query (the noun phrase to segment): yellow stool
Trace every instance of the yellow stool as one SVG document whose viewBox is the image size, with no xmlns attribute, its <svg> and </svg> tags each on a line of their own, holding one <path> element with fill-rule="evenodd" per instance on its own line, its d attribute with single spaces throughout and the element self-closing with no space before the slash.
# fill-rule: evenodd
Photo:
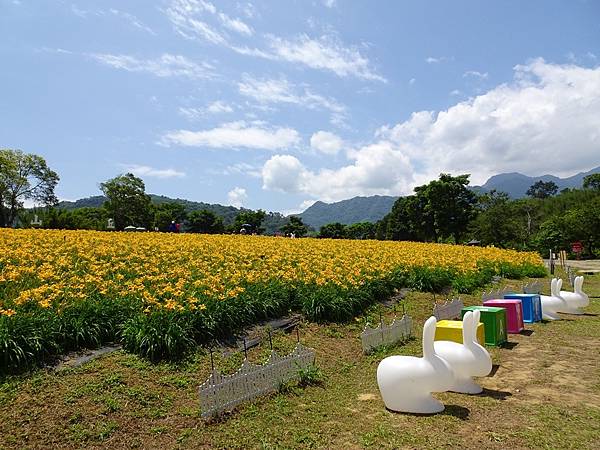
<svg viewBox="0 0 600 450">
<path fill-rule="evenodd" d="M 442 320 L 437 322 L 435 337 L 435 341 L 443 340 L 448 341 L 452 341 L 463 344 L 462 331 L 462 321 L 454 320 Z M 485 339 L 484 324 L 480 322 L 477 327 L 477 339 L 480 345 L 484 346 Z"/>
</svg>

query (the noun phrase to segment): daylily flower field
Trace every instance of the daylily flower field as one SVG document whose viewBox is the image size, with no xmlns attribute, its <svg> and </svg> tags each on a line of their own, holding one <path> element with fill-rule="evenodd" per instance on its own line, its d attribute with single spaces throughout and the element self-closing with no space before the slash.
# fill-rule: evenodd
<svg viewBox="0 0 600 450">
<path fill-rule="evenodd" d="M 488 282 L 494 274 L 514 278 L 545 275 L 544 264 L 537 254 L 498 249 L 410 242 L 291 239 L 255 236 L 31 230 L 0 229 L 0 361 L 4 370 L 13 370 L 39 363 L 48 357 L 84 347 L 95 347 L 107 342 L 122 342 L 125 348 L 152 359 L 179 357 L 195 345 L 228 335 L 260 320 L 299 311 L 313 321 L 346 321 L 378 299 L 391 295 L 396 288 L 409 287 L 425 291 L 440 290 L 449 286 L 459 292 L 468 292 Z"/>
</svg>

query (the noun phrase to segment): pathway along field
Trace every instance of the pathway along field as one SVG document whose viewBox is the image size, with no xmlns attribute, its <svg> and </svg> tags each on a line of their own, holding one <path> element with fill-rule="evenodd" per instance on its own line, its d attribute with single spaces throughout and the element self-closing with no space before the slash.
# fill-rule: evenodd
<svg viewBox="0 0 600 450">
<path fill-rule="evenodd" d="M 0 385 L 0 447 L 11 448 L 290 448 L 437 448 L 446 447 L 514 449 L 523 448 L 551 448 L 600 449 L 600 299 L 592 298 L 586 316 L 563 316 L 565 320 L 526 326 L 532 335 L 511 336 L 512 347 L 491 350 L 494 363 L 500 365 L 494 375 L 480 380 L 485 389 L 482 395 L 436 394 L 446 405 L 445 413 L 426 417 L 392 413 L 385 409 L 377 388 L 375 376 L 377 365 L 383 357 L 393 354 L 420 354 L 420 335 L 406 345 L 370 356 L 363 356 L 358 336 L 367 317 L 378 321 L 378 309 L 374 306 L 367 315 L 348 325 L 303 323 L 301 334 L 303 343 L 316 349 L 318 363 L 326 377 L 322 386 L 298 387 L 242 406 L 218 423 L 207 423 L 199 417 L 197 387 L 208 375 L 210 364 L 207 354 L 199 354 L 179 366 L 164 364 L 152 365 L 136 356 L 120 352 L 106 356 L 76 369 L 68 369 L 58 373 L 39 371 L 31 375 L 7 380 Z M 413 292 L 406 297 L 408 309 L 415 319 L 417 333 L 431 310 L 432 295 Z M 232 372 L 242 359 L 238 353 L 225 359 L 217 354 L 216 363 L 220 370 Z M 296 340 L 293 335 L 275 335 L 274 346 L 279 351 L 291 350 Z M 600 275 L 586 278 L 584 289 L 591 296 L 600 297 Z M 251 361 L 264 361 L 269 351 L 268 340 L 249 354 Z M 463 297 L 468 305 L 478 303 L 479 295 Z M 509 285 L 520 286 L 521 281 L 508 281 Z"/>
</svg>

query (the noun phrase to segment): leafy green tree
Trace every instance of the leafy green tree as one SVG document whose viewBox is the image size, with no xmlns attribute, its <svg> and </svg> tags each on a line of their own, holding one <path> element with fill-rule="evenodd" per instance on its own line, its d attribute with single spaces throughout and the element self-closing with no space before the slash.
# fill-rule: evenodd
<svg viewBox="0 0 600 450">
<path fill-rule="evenodd" d="M 114 219 L 116 230 L 122 230 L 127 226 L 143 226 L 147 228 L 151 228 L 153 221 L 153 211 L 150 198 L 145 192 L 145 183 L 139 178 L 129 173 L 108 180 L 100 185 L 101 190 L 108 200 L 103 204 L 110 217 Z"/>
<path fill-rule="evenodd" d="M 413 195 L 412 196 L 400 197 L 394 204 L 391 211 L 377 226 L 377 239 L 396 240 L 430 240 L 433 233 L 433 227 L 427 219 L 424 209 L 426 198 Z"/>
<path fill-rule="evenodd" d="M 31 200 L 47 206 L 52 206 L 58 202 L 54 190 L 59 180 L 59 176 L 47 166 L 46 161 L 41 156 L 24 153 L 20 150 L 0 149 L 0 226 L 5 227 L 14 225 L 18 214 L 23 208 L 25 200 Z"/>
<path fill-rule="evenodd" d="M 207 210 L 198 210 L 191 213 L 188 218 L 188 228 L 190 232 L 214 234 L 223 233 L 224 229 L 223 219 L 212 212 Z"/>
<path fill-rule="evenodd" d="M 459 243 L 475 213 L 474 208 L 476 201 L 476 195 L 468 188 L 469 180 L 469 174 L 454 177 L 448 174 L 440 174 L 439 180 L 434 180 L 426 185 L 415 188 L 416 196 L 424 199 L 422 224 L 431 232 L 433 240 L 437 241 L 441 238 L 453 237 L 455 242 Z"/>
<path fill-rule="evenodd" d="M 242 228 L 246 230 L 247 233 L 252 233 L 261 234 L 265 231 L 261 226 L 264 219 L 266 215 L 265 211 L 261 210 L 253 211 L 248 210 L 244 210 L 237 215 L 235 219 L 232 227 L 232 231 L 236 233 L 240 232 Z"/>
<path fill-rule="evenodd" d="M 541 180 L 539 180 L 529 187 L 526 193 L 529 196 L 533 198 L 544 199 L 550 197 L 554 195 L 558 192 L 558 186 L 552 181 L 545 182 Z"/>
<path fill-rule="evenodd" d="M 297 237 L 302 237 L 306 235 L 308 231 L 307 227 L 303 222 L 301 218 L 296 216 L 290 216 L 288 223 L 281 227 L 280 229 L 284 234 L 289 235 L 293 234 Z"/>
<path fill-rule="evenodd" d="M 154 224 L 159 230 L 165 232 L 169 230 L 169 227 L 172 221 L 179 223 L 181 223 L 187 218 L 187 214 L 185 208 L 182 204 L 175 202 L 164 202 L 154 206 Z"/>
<path fill-rule="evenodd" d="M 321 227 L 318 237 L 323 238 L 342 239 L 347 237 L 346 230 L 346 226 L 338 222 L 327 224 Z"/>
<path fill-rule="evenodd" d="M 478 213 L 470 224 L 470 228 L 472 235 L 484 245 L 493 245 L 499 247 L 521 247 L 520 243 L 522 240 L 523 222 L 520 216 L 516 213 L 516 209 L 514 204 L 506 193 L 494 190 L 479 197 L 477 207 Z"/>
<path fill-rule="evenodd" d="M 583 188 L 585 189 L 589 189 L 597 191 L 600 191 L 600 173 L 595 173 L 597 174 L 592 174 L 585 177 L 584 176 L 583 184 Z"/>
<path fill-rule="evenodd" d="M 376 236 L 376 224 L 369 222 L 360 222 L 346 226 L 346 237 L 350 239 L 374 239 Z"/>
</svg>

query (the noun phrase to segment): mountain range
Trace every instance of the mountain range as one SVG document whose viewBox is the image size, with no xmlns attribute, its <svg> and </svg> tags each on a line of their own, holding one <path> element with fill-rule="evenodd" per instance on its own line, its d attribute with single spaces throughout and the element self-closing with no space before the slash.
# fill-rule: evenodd
<svg viewBox="0 0 600 450">
<path fill-rule="evenodd" d="M 351 224 L 359 222 L 375 222 L 379 220 L 389 212 L 398 197 L 376 195 L 368 197 L 357 197 L 329 204 L 321 201 L 318 201 L 297 216 L 302 218 L 304 223 L 318 229 L 323 225 L 330 223 L 337 222 L 344 224 Z"/>
<path fill-rule="evenodd" d="M 317 230 L 323 225 L 330 223 L 337 222 L 344 224 L 351 224 L 359 222 L 376 222 L 385 216 L 391 209 L 398 197 L 377 195 L 366 197 L 356 197 L 338 202 L 328 203 L 318 201 L 298 215 L 305 224 Z M 587 172 L 582 172 L 567 178 L 561 178 L 551 175 L 545 175 L 533 177 L 517 173 L 504 173 L 492 176 L 481 186 L 472 186 L 473 190 L 479 193 L 488 192 L 493 189 L 508 193 L 511 198 L 521 198 L 526 196 L 526 192 L 530 186 L 540 179 L 545 182 L 552 181 L 558 186 L 559 191 L 566 188 L 581 188 L 585 176 L 600 172 L 600 166 Z M 156 204 L 168 202 L 175 202 L 183 205 L 188 212 L 204 209 L 208 210 L 222 217 L 226 225 L 233 223 L 235 216 L 245 208 L 198 202 L 178 198 L 174 199 L 164 196 L 150 194 L 152 201 Z M 73 209 L 85 207 L 100 207 L 107 199 L 103 196 L 94 196 L 73 201 L 61 201 L 58 207 L 66 209 Z M 287 222 L 286 217 L 279 212 L 269 212 L 265 218 L 264 225 L 267 233 L 272 234 Z"/>
<path fill-rule="evenodd" d="M 553 181 L 558 187 L 559 192 L 566 188 L 581 188 L 582 186 L 584 177 L 596 173 L 600 173 L 600 166 L 585 172 L 581 172 L 568 178 L 560 178 L 549 174 L 535 177 L 524 175 L 516 172 L 510 173 L 503 173 L 490 177 L 484 185 L 480 186 L 474 186 L 473 189 L 479 192 L 488 192 L 494 189 L 498 191 L 505 192 L 512 198 L 516 199 L 525 197 L 527 191 L 531 185 L 540 180 L 546 182 Z"/>
</svg>

